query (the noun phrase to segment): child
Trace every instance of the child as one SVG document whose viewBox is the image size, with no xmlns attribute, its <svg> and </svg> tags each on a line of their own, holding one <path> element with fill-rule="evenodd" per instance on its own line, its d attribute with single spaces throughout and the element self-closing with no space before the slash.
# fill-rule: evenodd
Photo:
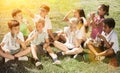
<svg viewBox="0 0 120 73">
<path fill-rule="evenodd" d="M 95 46 L 92 41 L 90 44 L 90 41 L 87 45 L 88 47 L 97 57 L 102 56 L 114 56 L 117 52 L 119 49 L 118 38 L 117 33 L 113 30 L 115 26 L 115 22 L 113 18 L 108 18 L 104 20 L 103 32 L 102 33 L 97 35 L 98 39 L 99 37 L 99 42 L 102 40 L 104 44 L 102 45 L 105 49 L 105 50 L 99 53 L 95 50 Z"/>
<path fill-rule="evenodd" d="M 43 29 L 44 32 L 48 33 L 49 36 L 54 42 L 55 38 L 52 32 L 52 26 L 50 18 L 47 16 L 50 10 L 50 7 L 44 4 L 42 5 L 41 5 L 39 10 L 40 10 L 39 14 L 37 14 L 35 15 L 28 10 L 26 9 L 28 13 L 30 16 L 31 17 L 33 18 L 34 25 L 35 23 L 35 22 L 39 20 L 41 18 L 45 20 L 45 25 Z"/>
<path fill-rule="evenodd" d="M 97 11 L 98 15 L 96 16 L 95 17 L 95 13 L 91 13 L 89 19 L 88 20 L 88 24 L 92 26 L 91 38 L 94 39 L 95 39 L 97 34 L 100 33 L 101 34 L 103 27 L 103 23 L 104 17 L 105 15 L 109 15 L 109 5 L 101 4 L 98 8 L 98 13 Z M 90 18 L 92 21 L 90 23 Z"/>
<path fill-rule="evenodd" d="M 24 18 L 23 20 L 22 11 L 19 9 L 14 9 L 12 13 L 12 15 L 13 19 L 17 20 L 20 24 L 20 30 L 23 34 L 25 38 L 26 39 L 30 31 L 31 33 L 32 29 L 32 28 Z"/>
<path fill-rule="evenodd" d="M 69 23 L 71 23 L 68 28 L 67 26 L 64 31 L 64 32 L 66 36 L 67 41 L 65 42 L 67 43 L 63 44 L 57 41 L 54 42 L 54 45 L 58 48 L 64 52 L 59 52 L 63 55 L 73 55 L 81 53 L 83 50 L 83 48 L 81 46 L 82 42 L 84 42 L 86 38 L 86 34 L 85 36 L 86 33 L 85 28 L 83 25 L 80 30 L 78 30 L 77 25 L 79 21 L 76 19 L 70 21 L 73 21 Z M 58 54 L 59 56 L 59 53 Z"/>
<path fill-rule="evenodd" d="M 0 56 L 6 58 L 10 59 L 11 60 L 15 59 L 13 58 L 15 57 L 9 54 L 4 52 L 1 47 L 3 45 L 0 45 Z"/>
<path fill-rule="evenodd" d="M 76 10 L 71 10 L 71 11 L 67 13 L 63 20 L 69 23 L 70 23 L 70 19 L 71 20 L 77 19 L 79 22 L 79 24 L 77 24 L 78 29 L 80 29 L 84 23 L 85 25 L 86 23 L 86 18 L 85 20 L 86 16 L 85 18 L 85 13 L 83 9 L 74 9 Z M 68 17 L 72 12 L 74 14 L 72 18 L 68 18 Z"/>
<path fill-rule="evenodd" d="M 8 26 L 10 30 L 11 31 L 7 33 L 4 37 L 1 43 L 1 47 L 4 52 L 8 54 L 8 55 L 12 55 L 11 58 L 8 56 L 9 57 L 5 57 L 10 59 L 12 58 L 13 59 L 17 59 L 17 57 L 19 61 L 22 57 L 20 56 L 23 56 L 30 52 L 30 48 L 26 48 L 26 46 L 24 44 L 24 40 L 23 35 L 20 31 L 20 29 L 19 31 L 20 26 L 19 22 L 16 20 L 11 20 L 8 22 Z M 23 58 L 28 59 L 27 57 L 23 57 Z M 20 45 L 21 45 L 23 49 L 21 49 Z"/>
<path fill-rule="evenodd" d="M 36 25 L 35 24 L 36 29 L 35 30 L 31 32 L 27 40 L 26 39 L 27 44 L 29 42 L 31 42 L 31 49 L 33 56 L 33 57 L 35 61 L 35 65 L 40 64 L 41 64 L 39 61 L 38 57 L 37 56 L 37 51 L 36 50 L 38 49 L 37 46 L 41 46 L 43 48 L 38 48 L 41 49 L 46 50 L 52 58 L 54 62 L 54 64 L 60 64 L 60 62 L 57 58 L 57 55 L 55 54 L 54 53 L 50 47 L 49 44 L 48 36 L 47 33 L 43 31 L 43 29 L 45 25 L 45 23 L 44 19 L 40 19 L 35 23 Z"/>
</svg>

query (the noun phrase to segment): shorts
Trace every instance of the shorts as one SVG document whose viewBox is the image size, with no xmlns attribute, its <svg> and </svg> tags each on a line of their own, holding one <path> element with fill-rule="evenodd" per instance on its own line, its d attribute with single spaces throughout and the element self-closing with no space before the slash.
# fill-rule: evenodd
<svg viewBox="0 0 120 73">
<path fill-rule="evenodd" d="M 46 51 L 43 47 L 44 43 L 40 43 L 42 44 L 36 45 L 38 52 L 42 55 L 46 53 Z"/>
<path fill-rule="evenodd" d="M 10 54 L 14 54 L 13 55 L 21 51 L 21 49 L 16 49 L 18 50 L 10 50 Z"/>
</svg>

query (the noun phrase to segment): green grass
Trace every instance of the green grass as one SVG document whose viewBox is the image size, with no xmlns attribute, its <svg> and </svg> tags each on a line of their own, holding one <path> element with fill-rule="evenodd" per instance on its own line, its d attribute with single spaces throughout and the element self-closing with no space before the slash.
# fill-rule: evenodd
<svg viewBox="0 0 120 73">
<path fill-rule="evenodd" d="M 116 26 L 115 29 L 118 34 L 118 37 L 120 37 L 120 31 L 119 32 L 120 26 L 120 0 L 43 0 L 22 0 L 24 1 L 28 1 L 29 4 L 21 3 L 23 4 L 15 4 L 14 6 L 10 6 L 10 3 L 6 4 L 3 4 L 1 3 L 5 1 L 3 0 L 1 0 L 0 7 L 0 33 L 2 33 L 4 34 L 8 32 L 7 23 L 7 21 L 11 19 L 11 13 L 14 8 L 21 8 L 25 7 L 29 8 L 32 12 L 37 13 L 38 13 L 38 11 L 40 4 L 44 3 L 49 5 L 51 9 L 49 16 L 51 19 L 53 27 L 53 31 L 55 31 L 59 29 L 63 29 L 64 26 L 66 26 L 68 25 L 64 22 L 62 20 L 65 15 L 69 10 L 77 8 L 83 8 L 85 11 L 86 15 L 91 12 L 94 11 L 96 11 L 98 6 L 103 3 L 105 4 L 109 4 L 110 6 L 110 15 L 105 17 L 110 17 L 114 18 L 116 22 Z M 31 73 L 120 73 L 120 67 L 116 68 L 114 68 L 105 63 L 101 62 L 92 62 L 88 63 L 83 61 L 80 61 L 80 62 L 74 59 L 70 59 L 72 60 L 68 61 L 68 56 L 64 57 L 65 58 L 60 58 L 60 60 L 62 63 L 61 65 L 57 66 L 52 64 L 52 59 L 46 56 L 45 57 L 41 57 L 41 61 L 43 64 L 44 68 L 42 70 L 38 70 L 32 65 L 28 62 L 27 65 L 33 66 L 32 68 L 26 67 L 30 72 Z M 24 13 L 24 17 L 28 19 L 29 20 L 31 25 L 33 25 L 33 23 L 27 14 Z M 0 35 L 0 42 L 2 39 L 3 35 Z M 119 39 L 119 44 L 120 42 L 120 38 Z M 6 1 L 8 0 L 4 0 Z M 120 44 L 119 45 L 120 47 Z"/>
</svg>

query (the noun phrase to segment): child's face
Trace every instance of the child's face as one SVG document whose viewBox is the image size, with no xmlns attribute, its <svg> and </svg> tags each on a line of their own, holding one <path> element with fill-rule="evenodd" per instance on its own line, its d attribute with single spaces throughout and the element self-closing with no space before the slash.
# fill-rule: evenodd
<svg viewBox="0 0 120 73">
<path fill-rule="evenodd" d="M 104 32 L 108 34 L 112 31 L 112 28 L 109 28 L 109 26 L 104 24 L 103 29 Z"/>
<path fill-rule="evenodd" d="M 45 9 L 44 8 L 40 8 L 40 15 L 44 17 L 48 14 L 48 11 Z"/>
<path fill-rule="evenodd" d="M 75 10 L 74 11 L 74 17 L 78 17 L 76 18 L 80 17 L 79 12 Z"/>
<path fill-rule="evenodd" d="M 18 21 L 19 20 L 23 19 L 22 13 L 20 12 L 21 13 L 17 13 L 15 17 Z"/>
<path fill-rule="evenodd" d="M 10 29 L 13 34 L 18 34 L 20 30 L 20 27 L 18 26 L 14 27 L 11 28 L 13 29 Z"/>
<path fill-rule="evenodd" d="M 41 32 L 43 28 L 43 27 L 42 23 L 37 23 L 36 26 L 36 30 L 39 32 Z"/>
<path fill-rule="evenodd" d="M 99 6 L 98 9 L 98 15 L 103 16 L 104 16 L 105 12 L 105 10 L 104 12 L 101 6 Z"/>
</svg>

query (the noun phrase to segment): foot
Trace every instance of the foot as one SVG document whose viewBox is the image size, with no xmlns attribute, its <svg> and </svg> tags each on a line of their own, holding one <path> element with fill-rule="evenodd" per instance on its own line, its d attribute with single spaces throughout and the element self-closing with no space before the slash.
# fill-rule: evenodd
<svg viewBox="0 0 120 73">
<path fill-rule="evenodd" d="M 43 69 L 43 67 L 42 63 L 38 60 L 36 60 L 35 65 L 38 69 Z"/>
<path fill-rule="evenodd" d="M 19 57 L 18 60 L 23 61 L 28 61 L 28 57 L 26 56 L 22 56 L 24 57 Z"/>
<path fill-rule="evenodd" d="M 53 64 L 57 64 L 58 65 L 62 63 L 58 60 L 56 60 L 56 62 L 55 60 Z"/>
</svg>

